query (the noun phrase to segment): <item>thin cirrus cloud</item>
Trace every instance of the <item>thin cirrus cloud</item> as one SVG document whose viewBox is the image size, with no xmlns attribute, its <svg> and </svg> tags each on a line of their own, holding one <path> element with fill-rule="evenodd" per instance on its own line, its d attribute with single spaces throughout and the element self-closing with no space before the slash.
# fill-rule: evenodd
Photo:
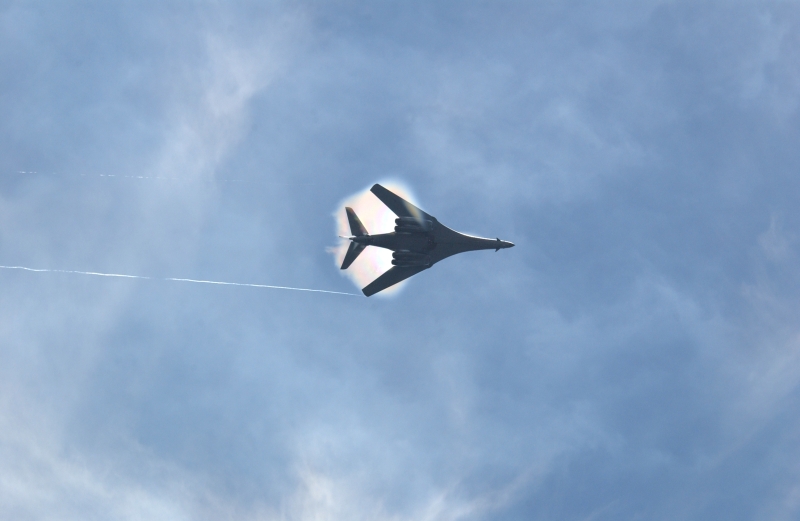
<svg viewBox="0 0 800 521">
<path fill-rule="evenodd" d="M 797 66 L 800 9 L 788 3 L 619 2 L 590 6 L 565 3 L 250 3 L 68 6 L 11 3 L 0 8 L 0 164 L 3 172 L 35 172 L 0 177 L 0 264 L 72 273 L 0 270 L 0 515 L 10 519 L 506 519 L 796 519 L 798 512 L 798 245 Z M 387 174 L 404 180 L 388 187 L 413 201 L 411 188 L 437 201 L 432 213 L 457 229 L 507 237 L 519 245 L 505 255 L 464 255 L 411 280 L 401 294 L 382 300 L 239 287 L 214 280 L 354 292 L 389 268 L 389 252 L 369 247 L 348 271 L 338 270 L 347 241 L 325 252 L 337 235 L 350 236 L 343 206 L 352 206 L 371 234 L 392 231 L 394 215 L 367 190 Z M 99 274 L 146 274 L 143 280 Z"/>
</svg>

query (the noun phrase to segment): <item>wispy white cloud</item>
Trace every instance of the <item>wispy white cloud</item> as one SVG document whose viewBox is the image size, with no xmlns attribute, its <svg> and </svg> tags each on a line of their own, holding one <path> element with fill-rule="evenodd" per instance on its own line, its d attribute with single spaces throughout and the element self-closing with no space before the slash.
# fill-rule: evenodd
<svg viewBox="0 0 800 521">
<path fill-rule="evenodd" d="M 86 173 L 67 179 L 36 174 L 0 179 L 1 264 L 208 281 L 254 281 L 312 289 L 342 282 L 323 247 L 331 243 L 330 210 L 349 190 L 392 175 L 407 180 L 445 223 L 485 235 L 505 226 L 518 246 L 505 256 L 464 256 L 424 275 L 398 299 L 324 301 L 293 292 L 222 291 L 207 284 L 147 284 L 110 278 L 0 272 L 0 517 L 48 519 L 382 519 L 391 520 L 677 518 L 791 518 L 797 511 L 796 404 L 800 370 L 797 301 L 795 144 L 797 8 L 788 4 L 718 5 L 683 2 L 620 2 L 578 9 L 566 4 L 293 4 L 42 9 L 20 4 L 2 10 L 0 44 L 0 165 L 5 171 Z M 392 216 L 383 224 L 356 208 L 371 233 L 390 231 Z M 217 184 L 234 170 L 247 184 Z M 337 232 L 349 236 L 340 207 Z"/>
</svg>

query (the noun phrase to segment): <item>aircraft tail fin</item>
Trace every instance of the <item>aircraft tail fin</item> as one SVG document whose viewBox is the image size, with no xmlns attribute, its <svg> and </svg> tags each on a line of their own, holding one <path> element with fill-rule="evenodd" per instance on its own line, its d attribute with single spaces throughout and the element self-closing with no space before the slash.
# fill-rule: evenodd
<svg viewBox="0 0 800 521">
<path fill-rule="evenodd" d="M 366 247 L 366 245 L 354 242 L 351 242 L 340 269 L 344 270 L 347 269 Z"/>
<path fill-rule="evenodd" d="M 351 207 L 347 207 L 345 208 L 347 215 L 351 232 L 353 236 L 361 236 L 368 235 L 367 231 Z"/>
</svg>

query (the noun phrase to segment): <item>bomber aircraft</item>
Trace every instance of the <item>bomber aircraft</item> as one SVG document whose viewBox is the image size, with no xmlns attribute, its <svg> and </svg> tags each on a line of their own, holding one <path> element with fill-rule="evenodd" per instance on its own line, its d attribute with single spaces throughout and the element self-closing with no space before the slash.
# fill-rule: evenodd
<svg viewBox="0 0 800 521">
<path fill-rule="evenodd" d="M 370 190 L 396 215 L 394 232 L 374 235 L 369 234 L 353 210 L 349 207 L 345 207 L 352 236 L 348 238 L 351 242 L 341 267 L 342 270 L 346 270 L 367 246 L 374 246 L 393 250 L 393 267 L 362 289 L 365 296 L 369 297 L 422 271 L 450 256 L 467 251 L 492 249 L 496 250 L 514 247 L 512 242 L 471 236 L 457 232 L 441 224 L 438 220 L 379 184 L 375 184 Z"/>
</svg>

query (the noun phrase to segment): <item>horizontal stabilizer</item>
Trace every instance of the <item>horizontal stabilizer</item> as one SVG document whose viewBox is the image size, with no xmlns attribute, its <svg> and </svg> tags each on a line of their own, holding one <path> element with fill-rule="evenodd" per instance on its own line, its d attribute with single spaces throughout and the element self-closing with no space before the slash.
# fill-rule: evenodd
<svg viewBox="0 0 800 521">
<path fill-rule="evenodd" d="M 366 247 L 366 245 L 358 243 L 351 242 L 345 257 L 342 264 L 341 269 L 344 270 L 348 268 Z"/>
<path fill-rule="evenodd" d="M 348 207 L 345 208 L 347 215 L 352 236 L 364 236 L 369 234 L 355 213 L 352 208 Z"/>
</svg>

